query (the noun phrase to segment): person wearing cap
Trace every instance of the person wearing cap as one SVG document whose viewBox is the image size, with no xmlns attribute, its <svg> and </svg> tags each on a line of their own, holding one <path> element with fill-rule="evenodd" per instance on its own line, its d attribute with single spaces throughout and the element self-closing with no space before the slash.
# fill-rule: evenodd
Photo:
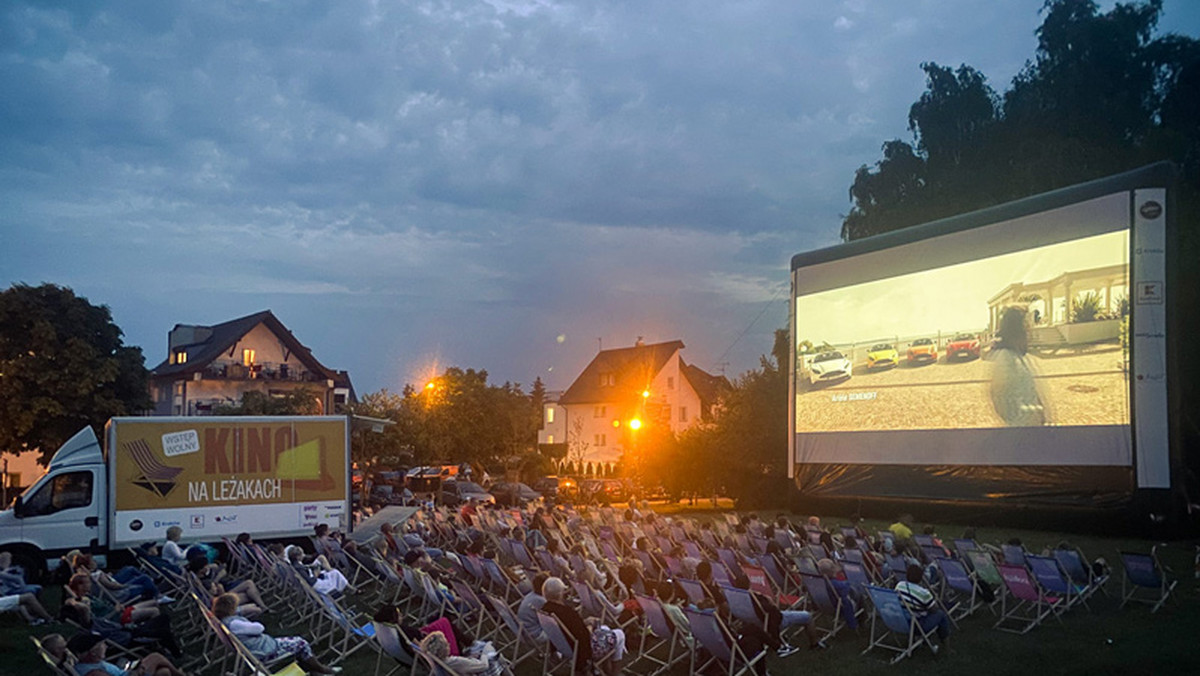
<svg viewBox="0 0 1200 676">
<path fill-rule="evenodd" d="M 167 658 L 159 653 L 152 653 L 140 659 L 132 669 L 125 670 L 105 661 L 107 646 L 106 641 L 97 633 L 82 633 L 71 638 L 66 645 L 67 649 L 76 656 L 77 661 L 74 667 L 75 673 L 87 675 L 97 671 L 108 676 L 184 676 L 184 672 L 175 667 Z"/>
</svg>

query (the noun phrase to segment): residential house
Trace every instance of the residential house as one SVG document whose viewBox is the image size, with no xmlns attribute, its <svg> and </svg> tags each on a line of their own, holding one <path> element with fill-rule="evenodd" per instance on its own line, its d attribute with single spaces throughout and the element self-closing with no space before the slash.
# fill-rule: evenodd
<svg viewBox="0 0 1200 676">
<path fill-rule="evenodd" d="M 268 309 L 267 310 L 212 326 L 177 325 L 168 333 L 168 357 L 151 371 L 150 383 L 155 415 L 193 416 L 208 415 L 219 405 L 236 405 L 245 393 L 253 391 L 273 396 L 286 396 L 301 390 L 309 391 L 316 400 L 320 413 L 343 413 L 345 405 L 356 400 L 348 373 L 325 367 Z"/>
<path fill-rule="evenodd" d="M 539 445 L 566 443 L 568 460 L 598 463 L 617 462 L 624 452 L 635 445 L 638 437 L 662 431 L 678 433 L 694 425 L 711 420 L 720 397 L 731 386 L 723 376 L 714 376 L 686 362 L 679 353 L 685 348 L 681 340 L 646 345 L 640 338 L 634 346 L 600 351 L 567 390 L 555 400 L 548 396 L 543 408 L 543 426 L 539 433 Z"/>
</svg>

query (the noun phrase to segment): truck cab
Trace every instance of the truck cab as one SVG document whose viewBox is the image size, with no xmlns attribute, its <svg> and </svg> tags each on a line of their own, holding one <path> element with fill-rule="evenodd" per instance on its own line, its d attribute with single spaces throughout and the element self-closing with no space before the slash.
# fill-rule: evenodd
<svg viewBox="0 0 1200 676">
<path fill-rule="evenodd" d="M 14 561 L 35 577 L 47 569 L 47 560 L 54 560 L 72 549 L 79 548 L 101 553 L 107 546 L 107 474 L 102 447 L 91 427 L 85 427 L 64 444 L 55 454 L 45 474 L 35 482 L 4 511 L 0 513 L 0 551 L 12 551 Z"/>
</svg>

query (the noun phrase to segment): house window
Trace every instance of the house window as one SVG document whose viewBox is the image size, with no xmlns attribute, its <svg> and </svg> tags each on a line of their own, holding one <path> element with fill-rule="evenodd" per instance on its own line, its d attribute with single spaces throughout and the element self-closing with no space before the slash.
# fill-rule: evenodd
<svg viewBox="0 0 1200 676">
<path fill-rule="evenodd" d="M 255 361 L 255 350 L 247 348 L 243 350 L 242 364 L 248 367 L 254 365 Z"/>
<path fill-rule="evenodd" d="M 552 435 L 547 435 L 547 439 L 546 444 L 554 444 L 554 436 Z"/>
<path fill-rule="evenodd" d="M 667 379 L 667 389 L 670 390 L 674 390 L 674 377 L 670 375 Z"/>
<path fill-rule="evenodd" d="M 680 419 L 679 417 L 680 422 L 688 422 L 688 412 L 686 406 L 681 406 L 679 409 L 680 415 Z"/>
<path fill-rule="evenodd" d="M 550 424 L 554 423 L 554 419 L 555 417 L 553 408 L 546 408 L 546 423 Z"/>
<path fill-rule="evenodd" d="M 615 386 L 615 374 L 610 372 L 608 373 L 601 373 L 599 376 L 599 382 L 600 386 Z"/>
<path fill-rule="evenodd" d="M 602 418 L 606 416 L 606 406 L 600 405 L 602 406 L 595 406 L 593 412 L 594 418 Z"/>
<path fill-rule="evenodd" d="M 174 356 L 174 363 L 178 364 L 182 364 L 187 362 L 187 350 L 176 350 Z"/>
<path fill-rule="evenodd" d="M 594 442 L 595 446 L 600 447 L 606 447 L 606 435 L 598 433 L 594 435 Z"/>
</svg>

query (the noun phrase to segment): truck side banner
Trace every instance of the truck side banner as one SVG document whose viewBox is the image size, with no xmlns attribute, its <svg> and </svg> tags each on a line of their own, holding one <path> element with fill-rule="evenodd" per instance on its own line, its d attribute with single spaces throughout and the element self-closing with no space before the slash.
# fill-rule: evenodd
<svg viewBox="0 0 1200 676">
<path fill-rule="evenodd" d="M 209 540 L 244 532 L 260 535 L 310 532 L 317 523 L 339 524 L 347 514 L 347 423 L 344 417 L 265 418 L 118 419 L 109 424 L 107 449 L 114 492 L 114 541 L 118 546 L 160 538 L 167 527 L 180 525 L 187 540 Z"/>
</svg>

